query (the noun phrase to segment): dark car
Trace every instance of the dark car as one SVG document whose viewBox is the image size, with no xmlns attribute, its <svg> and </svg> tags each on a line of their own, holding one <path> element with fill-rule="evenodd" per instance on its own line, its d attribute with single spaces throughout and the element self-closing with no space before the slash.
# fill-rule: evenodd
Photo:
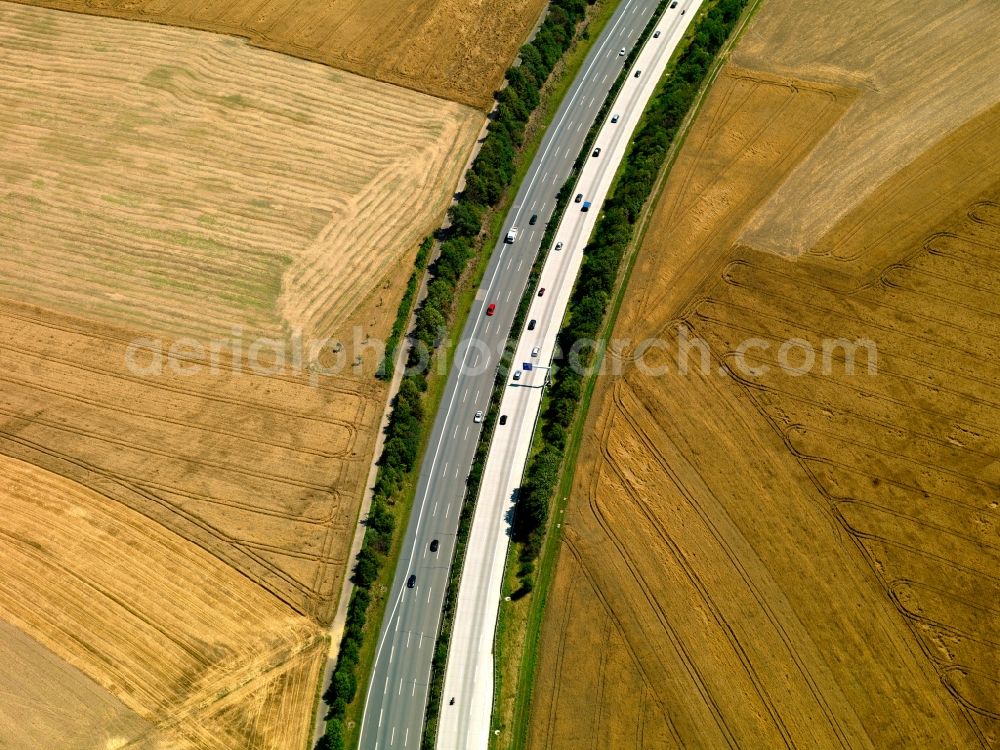
<svg viewBox="0 0 1000 750">
<path fill-rule="evenodd" d="M 439 540 L 435 539 L 430 542 L 429 549 L 431 552 L 435 552 L 438 550 L 439 546 Z"/>
<path fill-rule="evenodd" d="M 507 415 L 501 415 L 499 419 L 499 424 L 504 426 L 507 422 L 507 418 L 508 419 Z"/>
<path fill-rule="evenodd" d="M 542 297 L 543 296 L 545 292 L 545 288 L 540 288 L 537 295 L 538 297 Z"/>
<path fill-rule="evenodd" d="M 574 201 L 575 203 L 579 203 L 583 200 L 583 195 L 584 194 L 581 193 L 577 194 Z"/>
<path fill-rule="evenodd" d="M 407 587 L 410 588 L 415 588 L 416 578 L 415 574 L 411 574 L 408 579 L 407 582 Z"/>
<path fill-rule="evenodd" d="M 636 70 L 634 76 L 635 78 L 639 78 L 641 74 L 641 70 Z"/>
<path fill-rule="evenodd" d="M 592 153 L 592 157 L 597 157 L 599 156 L 601 152 L 601 148 L 599 147 L 594 149 Z"/>
<path fill-rule="evenodd" d="M 537 222 L 538 216 L 537 214 L 533 214 L 530 219 L 529 222 L 530 225 L 535 225 Z"/>
<path fill-rule="evenodd" d="M 537 320 L 535 319 L 531 319 L 528 324 L 527 326 L 527 330 L 534 330 L 536 326 L 537 322 Z"/>
<path fill-rule="evenodd" d="M 659 38 L 661 34 L 662 33 L 658 30 L 654 33 L 653 37 L 655 38 Z"/>
</svg>

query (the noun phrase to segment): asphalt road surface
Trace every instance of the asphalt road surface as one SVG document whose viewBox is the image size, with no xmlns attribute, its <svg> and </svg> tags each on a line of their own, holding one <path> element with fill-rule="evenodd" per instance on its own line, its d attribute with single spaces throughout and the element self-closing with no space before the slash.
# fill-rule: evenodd
<svg viewBox="0 0 1000 750">
<path fill-rule="evenodd" d="M 656 7 L 657 0 L 623 0 L 592 49 L 553 119 L 503 226 L 519 228 L 515 243 L 497 242 L 460 339 L 418 479 L 415 500 L 380 633 L 372 678 L 367 691 L 360 738 L 360 748 L 417 748 L 420 743 L 432 659 L 463 497 L 481 426 L 473 421 L 476 410 L 486 411 L 498 362 L 560 187 L 564 183 L 609 90 L 625 63 L 618 50 L 631 49 Z M 497 306 L 493 317 L 484 313 L 491 302 Z M 434 539 L 440 540 L 436 553 L 428 548 Z M 415 586 L 408 587 L 407 580 L 415 575 Z M 529 221 L 534 213 L 539 217 L 533 226 Z"/>
<path fill-rule="evenodd" d="M 581 206 L 571 202 L 558 224 L 555 241 L 562 242 L 562 250 L 548 253 L 537 287 L 545 292 L 533 299 L 526 319 L 535 321 L 534 328 L 522 330 L 515 353 L 511 377 L 501 397 L 500 414 L 507 417 L 506 424 L 496 426 L 487 458 L 462 573 L 457 610 L 451 639 L 437 739 L 437 749 L 487 748 L 494 697 L 494 641 L 515 492 L 521 482 L 558 333 L 583 257 L 583 251 L 597 221 L 598 214 L 647 103 L 702 0 L 680 0 L 676 8 L 666 10 L 656 26 L 659 34 L 647 40 L 611 109 L 611 116 L 602 125 L 593 145 L 597 156 L 590 156 L 582 169 L 574 191 L 593 203 L 589 212 L 581 212 Z M 530 363 L 531 370 L 523 370 L 523 363 Z M 520 368 L 518 380 L 512 376 Z"/>
</svg>

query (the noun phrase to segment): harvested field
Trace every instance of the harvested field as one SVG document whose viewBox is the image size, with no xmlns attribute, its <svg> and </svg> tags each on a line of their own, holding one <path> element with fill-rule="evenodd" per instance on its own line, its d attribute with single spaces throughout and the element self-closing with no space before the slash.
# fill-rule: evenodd
<svg viewBox="0 0 1000 750">
<path fill-rule="evenodd" d="M 125 366 L 129 338 L 120 332 L 12 304 L 0 304 L 0 452 L 72 479 L 141 512 L 219 556 L 298 610 L 322 620 L 330 617 L 345 565 L 360 491 L 380 409 L 379 388 L 350 378 L 323 378 L 322 387 L 312 387 L 305 377 L 256 375 L 224 362 L 214 373 L 205 362 L 187 362 L 184 366 L 201 367 L 201 373 L 178 376 L 166 368 L 161 376 L 131 373 Z"/>
<path fill-rule="evenodd" d="M 408 263 L 417 243 L 437 225 L 484 118 L 472 109 L 254 48 L 238 40 L 186 30 L 94 18 L 5 3 L 0 5 L 0 130 L 7 145 L 0 157 L 0 243 L 0 296 L 144 331 L 208 338 L 228 337 L 236 326 L 248 336 L 284 337 L 297 328 L 307 339 L 339 332 L 350 315 L 398 265 Z"/>
<path fill-rule="evenodd" d="M 45 748 L 60 747 L 69 750 L 89 750 L 114 746 L 114 739 L 139 736 L 148 732 L 148 725 L 137 715 L 131 712 L 116 698 L 59 657 L 14 627 L 0 620 L 0 736 L 7 748 Z"/>
<path fill-rule="evenodd" d="M 333 0 L 329 2 L 277 0 L 259 4 L 214 0 L 208 3 L 185 0 L 26 0 L 28 4 L 82 13 L 187 27 L 245 37 L 254 45 L 334 67 L 485 110 L 491 108 L 493 92 L 501 85 L 504 73 L 541 13 L 544 0 L 422 0 L 406 3 L 390 0 Z"/>
<path fill-rule="evenodd" d="M 28 687 L 5 675 L 2 691 L 18 685 L 19 709 L 37 718 L 0 741 L 6 748 L 101 747 L 300 750 L 310 737 L 309 716 L 328 646 L 323 629 L 337 603 L 386 388 L 372 377 L 382 354 L 371 342 L 387 335 L 417 242 L 438 225 L 484 117 L 473 109 L 249 46 L 241 40 L 186 30 L 0 3 L 0 205 L 0 504 L 5 512 L 0 621 L 38 649 L 22 656 L 40 666 Z M 62 697 L 82 714 L 69 720 L 50 706 Z M 302 362 L 294 360 L 297 330 L 304 339 Z M 64 694 L 45 689 L 56 678 L 65 680 Z M 332 340 L 313 352 L 312 338 Z"/>
<path fill-rule="evenodd" d="M 934 3 L 932 14 L 917 12 L 907 0 L 881 0 L 874 4 L 854 2 L 832 4 L 816 0 L 771 0 L 741 42 L 732 59 L 741 66 L 807 81 L 835 82 L 857 87 L 860 95 L 850 111 L 756 212 L 741 237 L 751 245 L 784 254 L 800 254 L 815 244 L 834 224 L 885 180 L 959 125 L 1000 102 L 1000 78 L 995 74 L 1000 53 L 1000 15 L 993 0 L 944 0 Z"/>
<path fill-rule="evenodd" d="M 310 619 L 294 613 L 284 603 L 217 558 L 141 514 L 65 478 L 15 459 L 0 455 L 0 504 L 5 520 L 1 553 L 5 574 L 0 593 L 0 610 L 4 618 L 109 690 L 144 721 L 128 720 L 118 710 L 118 727 L 108 722 L 108 747 L 141 747 L 302 748 L 309 731 L 301 712 L 311 702 L 319 667 L 325 654 L 321 629 Z M 296 699 L 299 716 L 283 714 L 280 700 L 262 718 L 258 704 L 278 691 L 280 699 Z M 49 716 L 49 731 L 63 731 L 60 715 Z M 238 714 L 225 722 L 218 720 L 226 711 Z M 37 706 L 28 711 L 39 719 Z"/>
<path fill-rule="evenodd" d="M 621 342 L 598 382 L 564 526 L 564 542 L 546 614 L 530 724 L 530 747 L 1000 747 L 1000 644 L 997 640 L 1000 554 L 1000 222 L 1000 106 L 961 115 L 904 164 L 865 188 L 859 200 L 800 254 L 777 254 L 769 243 L 751 247 L 747 228 L 849 117 L 868 92 L 856 93 L 843 78 L 802 80 L 730 65 L 722 72 L 682 149 L 653 215 L 612 337 L 624 342 L 656 337 L 663 345 L 644 352 Z M 796 338 L 813 346 L 815 366 L 803 367 L 803 347 L 782 359 L 781 344 Z M 875 342 L 875 355 L 860 345 L 852 373 L 841 340 Z M 765 3 L 756 29 L 785 7 Z M 788 212 L 813 207 L 806 195 L 784 204 Z M 814 165 L 835 175 L 840 160 Z"/>
</svg>

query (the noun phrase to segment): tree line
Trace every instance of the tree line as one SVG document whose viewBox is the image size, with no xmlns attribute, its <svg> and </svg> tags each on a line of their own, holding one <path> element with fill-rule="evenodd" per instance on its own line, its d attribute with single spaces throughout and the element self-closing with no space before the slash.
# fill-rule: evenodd
<svg viewBox="0 0 1000 750">
<path fill-rule="evenodd" d="M 749 0 L 719 0 L 698 22 L 689 45 L 679 57 L 673 70 L 650 101 L 642 124 L 626 156 L 614 195 L 607 201 L 586 249 L 568 309 L 568 320 L 559 333 L 557 351 L 563 353 L 554 362 L 552 384 L 541 422 L 542 447 L 530 460 L 519 495 L 512 531 L 513 537 L 520 545 L 522 591 L 530 590 L 534 561 L 540 552 L 548 522 L 550 503 L 558 481 L 568 432 L 574 420 L 585 382 L 582 373 L 592 362 L 595 353 L 589 349 L 577 353 L 578 366 L 570 367 L 567 359 L 576 342 L 595 340 L 603 323 L 624 254 L 633 236 L 636 224 L 678 130 L 705 79 L 718 52 L 736 24 Z"/>
<path fill-rule="evenodd" d="M 426 269 L 433 243 L 433 237 L 427 237 L 422 242 L 415 257 L 414 263 L 415 267 L 408 280 L 406 288 L 399 304 L 394 322 L 386 341 L 384 356 L 376 373 L 376 377 L 385 381 L 391 381 L 395 371 L 395 359 L 398 347 L 402 340 L 419 287 L 421 280 Z"/>
</svg>

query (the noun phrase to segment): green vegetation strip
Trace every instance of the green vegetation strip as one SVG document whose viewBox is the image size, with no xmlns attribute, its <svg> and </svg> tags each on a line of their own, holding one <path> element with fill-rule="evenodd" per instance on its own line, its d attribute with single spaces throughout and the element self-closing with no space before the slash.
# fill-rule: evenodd
<svg viewBox="0 0 1000 750">
<path fill-rule="evenodd" d="M 720 0 L 699 20 L 692 40 L 650 102 L 642 124 L 625 158 L 614 195 L 607 202 L 584 253 L 583 263 L 568 307 L 568 319 L 560 332 L 549 400 L 542 419 L 543 448 L 529 462 L 514 521 L 513 536 L 521 545 L 521 563 L 532 561 L 540 551 L 547 525 L 550 501 L 557 483 L 568 431 L 574 420 L 583 389 L 584 373 L 594 364 L 597 337 L 618 277 L 621 261 L 633 237 L 634 229 L 672 142 L 719 49 L 738 20 L 748 0 Z"/>
<path fill-rule="evenodd" d="M 434 240 L 428 236 L 421 244 L 414 261 L 415 267 L 408 280 L 406 289 L 398 307 L 396 317 L 386 342 L 384 356 L 376 373 L 376 377 L 387 382 L 392 380 L 395 372 L 395 361 L 399 345 L 402 340 L 419 289 L 420 283 L 426 270 Z"/>
<path fill-rule="evenodd" d="M 433 410 L 426 409 L 431 360 L 448 334 L 448 322 L 459 323 L 464 316 L 455 314 L 456 291 L 474 256 L 481 260 L 491 233 L 484 233 L 482 225 L 490 220 L 489 211 L 501 203 L 520 166 L 519 150 L 523 145 L 525 126 L 540 101 L 540 90 L 575 38 L 578 25 L 594 0 L 551 0 L 546 17 L 532 41 L 520 48 L 520 64 L 507 71 L 507 86 L 497 94 L 498 105 L 481 149 L 466 175 L 466 189 L 449 211 L 450 227 L 442 234 L 441 251 L 432 265 L 427 294 L 417 312 L 407 370 L 394 401 L 376 479 L 362 547 L 356 559 L 353 576 L 355 586 L 348 607 L 345 629 L 331 683 L 323 697 L 329 706 L 324 735 L 317 744 L 317 750 L 339 750 L 347 746 L 347 718 L 349 705 L 361 712 L 358 679 L 367 684 L 372 666 L 373 645 L 379 631 L 376 615 L 385 607 L 373 607 L 373 589 L 378 599 L 385 598 L 381 591 L 392 578 L 386 566 L 400 546 L 393 533 L 398 523 L 406 521 L 420 450 L 433 421 Z M 400 330 L 393 348 L 398 345 L 420 277 L 415 274 L 404 298 L 408 311 L 396 313 Z M 357 726 L 351 728 L 351 739 L 358 737 Z M 392 370 L 382 363 L 383 378 Z"/>
<path fill-rule="evenodd" d="M 454 554 L 449 572 L 441 621 L 433 659 L 421 750 L 432 750 L 435 743 L 444 677 L 457 603 L 461 574 L 481 480 L 497 420 L 503 391 L 515 352 L 517 337 L 512 335 L 507 342 L 499 363 L 480 437 L 467 481 L 467 486 L 462 504 Z M 541 245 L 541 250 L 536 257 L 511 327 L 511 331 L 519 331 L 523 327 L 547 253 L 552 243 L 557 222 L 553 221 L 547 227 Z M 552 216 L 558 217 L 561 213 L 557 210 Z"/>
<path fill-rule="evenodd" d="M 639 220 L 681 125 L 699 93 L 725 40 L 736 26 L 749 0 L 720 0 L 703 14 L 691 34 L 691 40 L 655 93 L 618 175 L 614 196 L 609 199 L 585 252 L 584 262 L 571 299 L 567 321 L 560 333 L 558 351 L 568 354 L 578 341 L 596 341 L 596 335 L 608 333 L 604 319 L 610 302 L 619 307 L 624 289 L 614 290 L 624 254 L 633 241 Z M 554 569 L 558 536 L 547 533 L 551 500 L 568 496 L 572 481 L 572 466 L 578 450 L 585 415 L 597 378 L 592 374 L 585 379 L 579 372 L 600 363 L 601 349 L 596 345 L 577 353 L 578 366 L 570 369 L 566 357 L 554 363 L 553 386 L 542 414 L 539 447 L 529 462 L 515 517 L 515 540 L 519 549 L 521 590 L 532 571 L 531 563 L 545 547 L 537 576 L 548 580 Z M 525 651 L 519 675 L 514 727 L 509 747 L 523 747 L 526 741 L 527 713 L 534 674 L 537 639 L 543 614 L 546 585 L 530 608 Z"/>
</svg>

